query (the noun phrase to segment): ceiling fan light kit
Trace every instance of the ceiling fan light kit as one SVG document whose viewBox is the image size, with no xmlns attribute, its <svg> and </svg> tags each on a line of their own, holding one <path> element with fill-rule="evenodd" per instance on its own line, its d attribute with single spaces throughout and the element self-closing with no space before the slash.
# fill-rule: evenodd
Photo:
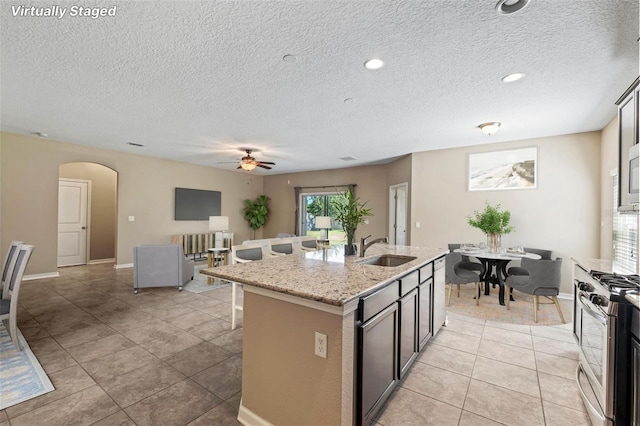
<svg viewBox="0 0 640 426">
<path fill-rule="evenodd" d="M 491 135 L 499 130 L 501 123 L 499 122 L 487 122 L 481 124 L 477 126 L 483 133 L 487 135 Z"/>
<path fill-rule="evenodd" d="M 246 171 L 251 171 L 258 167 L 270 170 L 273 168 L 268 165 L 276 165 L 272 162 L 267 162 L 257 161 L 251 154 L 253 151 L 253 149 L 243 149 L 247 155 L 241 158 L 239 165 L 238 165 L 237 169 L 242 169 Z"/>
</svg>

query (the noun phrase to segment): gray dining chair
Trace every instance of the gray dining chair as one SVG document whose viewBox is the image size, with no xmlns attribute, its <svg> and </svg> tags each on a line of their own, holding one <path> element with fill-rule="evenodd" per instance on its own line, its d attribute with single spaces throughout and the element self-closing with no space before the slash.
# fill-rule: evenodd
<svg viewBox="0 0 640 426">
<path fill-rule="evenodd" d="M 14 345 L 19 352 L 22 348 L 19 345 L 17 323 L 18 297 L 24 272 L 31 256 L 34 246 L 25 244 L 18 246 L 16 254 L 9 266 L 5 284 L 8 289 L 8 297 L 0 300 L 0 319 L 4 324 Z"/>
<path fill-rule="evenodd" d="M 479 272 L 481 276 L 484 272 L 484 266 L 479 262 L 473 261 L 470 256 L 465 255 L 461 255 L 462 259 L 458 266 L 460 268 L 472 271 Z M 449 252 L 453 252 L 461 247 L 461 244 L 448 244 Z"/>
<path fill-rule="evenodd" d="M 540 255 L 542 260 L 552 260 L 552 251 L 543 249 L 531 248 L 524 247 L 523 250 L 528 253 L 532 253 Z M 527 271 L 521 266 L 513 266 L 508 269 L 508 275 L 526 275 Z"/>
<path fill-rule="evenodd" d="M 512 288 L 523 293 L 533 295 L 534 315 L 534 322 L 538 323 L 538 315 L 539 307 L 541 303 L 538 297 L 543 296 L 552 301 L 555 305 L 563 324 L 565 321 L 557 296 L 558 296 L 561 282 L 561 276 L 562 258 L 556 258 L 555 260 L 545 259 L 536 260 L 527 258 L 522 258 L 520 268 L 527 273 L 523 274 L 513 274 L 506 278 L 505 285 L 505 294 L 509 295 Z M 506 307 L 510 310 L 510 297 L 506 297 Z"/>
<path fill-rule="evenodd" d="M 476 292 L 476 305 L 479 305 L 480 293 L 481 289 L 480 278 L 483 271 L 478 271 L 467 269 L 463 267 L 468 263 L 463 260 L 463 256 L 459 253 L 450 253 L 445 256 L 445 281 L 448 286 L 447 306 L 450 304 L 452 286 L 457 285 L 457 297 L 460 297 L 460 286 L 463 284 L 475 284 Z"/>
</svg>

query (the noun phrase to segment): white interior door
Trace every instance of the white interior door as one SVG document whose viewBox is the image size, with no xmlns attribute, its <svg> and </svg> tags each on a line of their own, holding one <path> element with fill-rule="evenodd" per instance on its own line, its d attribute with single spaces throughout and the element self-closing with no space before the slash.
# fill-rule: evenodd
<svg viewBox="0 0 640 426">
<path fill-rule="evenodd" d="M 62 266 L 81 265 L 86 264 L 87 246 L 87 214 L 88 182 L 84 181 L 59 179 L 58 207 L 58 266 Z"/>
<path fill-rule="evenodd" d="M 390 215 L 389 232 L 391 243 L 398 245 L 406 245 L 407 204 L 407 199 L 408 185 L 406 184 L 395 185 L 390 187 L 390 202 L 389 209 Z"/>
</svg>

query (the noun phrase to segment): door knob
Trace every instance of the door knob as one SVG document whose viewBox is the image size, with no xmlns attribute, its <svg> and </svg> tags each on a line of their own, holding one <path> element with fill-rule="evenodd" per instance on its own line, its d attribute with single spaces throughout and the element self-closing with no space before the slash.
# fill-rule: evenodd
<svg viewBox="0 0 640 426">
<path fill-rule="evenodd" d="M 82 226 L 81 230 L 82 229 L 85 230 L 86 228 L 86 226 Z"/>
</svg>

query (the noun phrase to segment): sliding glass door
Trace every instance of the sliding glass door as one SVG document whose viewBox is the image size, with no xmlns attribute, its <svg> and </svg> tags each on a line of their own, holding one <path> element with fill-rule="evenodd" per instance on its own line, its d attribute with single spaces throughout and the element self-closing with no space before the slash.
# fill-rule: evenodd
<svg viewBox="0 0 640 426">
<path fill-rule="evenodd" d="M 325 192 L 321 193 L 304 193 L 300 194 L 300 215 L 298 219 L 300 224 L 301 235 L 315 236 L 320 239 L 323 230 L 317 228 L 315 218 L 319 216 L 327 216 L 332 218 L 331 223 L 331 227 L 328 231 L 328 238 L 331 244 L 342 243 L 346 241 L 345 235 L 339 223 L 334 221 L 335 213 L 331 203 L 331 199 L 337 196 L 337 192 Z"/>
</svg>

